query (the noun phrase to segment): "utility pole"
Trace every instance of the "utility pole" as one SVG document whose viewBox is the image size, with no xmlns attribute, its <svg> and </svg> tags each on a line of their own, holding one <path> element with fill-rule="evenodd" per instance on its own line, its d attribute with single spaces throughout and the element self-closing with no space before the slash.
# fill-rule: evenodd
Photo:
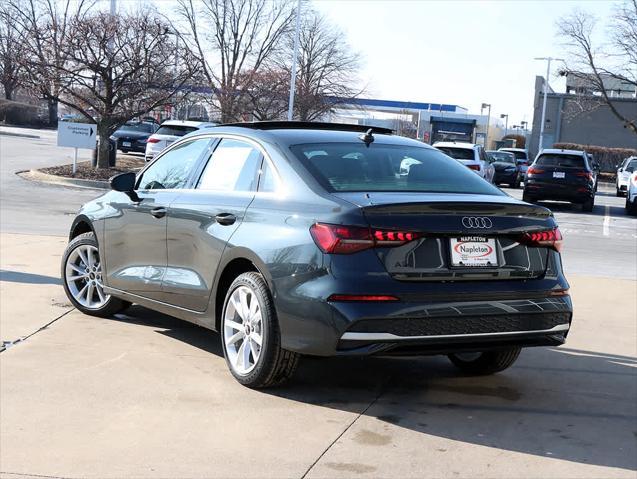
<svg viewBox="0 0 637 479">
<path fill-rule="evenodd" d="M 550 57 L 539 57 L 534 60 L 543 61 L 547 61 L 547 71 L 544 83 L 544 93 L 542 110 L 540 130 L 539 139 L 538 152 L 543 149 L 543 145 L 545 125 L 545 120 L 548 90 L 549 86 L 549 82 L 551 63 L 553 60 L 558 61 L 564 61 L 563 59 Z"/>
<path fill-rule="evenodd" d="M 115 15 L 116 13 L 117 8 L 116 4 L 116 0 L 110 0 L 110 15 Z"/>
<path fill-rule="evenodd" d="M 288 115 L 287 116 L 288 121 L 291 121 L 293 117 L 293 113 L 295 92 L 296 70 L 297 61 L 299 45 L 300 28 L 301 8 L 301 0 L 298 0 L 297 4 L 295 32 L 293 56 L 292 66 L 291 71 L 291 75 L 289 99 Z"/>
<path fill-rule="evenodd" d="M 481 109 L 481 116 L 482 114 L 484 109 L 488 107 L 488 116 L 486 128 L 485 144 L 484 146 L 485 150 L 490 148 L 489 147 L 488 142 L 489 134 L 490 118 L 491 108 L 491 104 L 483 103 L 482 102 Z"/>
</svg>

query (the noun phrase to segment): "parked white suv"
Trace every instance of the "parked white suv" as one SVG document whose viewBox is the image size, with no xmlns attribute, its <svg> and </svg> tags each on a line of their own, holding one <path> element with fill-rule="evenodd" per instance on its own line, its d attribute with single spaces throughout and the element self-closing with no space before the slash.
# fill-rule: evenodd
<svg viewBox="0 0 637 479">
<path fill-rule="evenodd" d="M 203 128 L 212 127 L 218 124 L 210 122 L 175 120 L 167 120 L 161 124 L 158 130 L 148 138 L 145 151 L 145 162 L 151 161 L 154 157 L 168 146 L 181 137 L 187 134 Z"/>
<path fill-rule="evenodd" d="M 495 169 L 491 163 L 484 149 L 481 145 L 461 142 L 436 142 L 433 146 L 447 155 L 457 160 L 475 172 L 480 176 L 493 184 Z"/>
<path fill-rule="evenodd" d="M 627 193 L 631 176 L 634 171 L 637 171 L 637 156 L 632 156 L 625 159 L 622 163 L 617 170 L 616 179 L 616 196 L 623 196 Z"/>
</svg>

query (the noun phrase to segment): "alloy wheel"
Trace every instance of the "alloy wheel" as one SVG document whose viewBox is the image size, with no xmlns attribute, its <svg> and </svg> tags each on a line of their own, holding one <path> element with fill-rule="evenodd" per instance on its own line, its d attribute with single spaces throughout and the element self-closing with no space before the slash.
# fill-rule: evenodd
<svg viewBox="0 0 637 479">
<path fill-rule="evenodd" d="M 223 334 L 224 338 L 224 343 L 229 361 L 235 372 L 240 375 L 247 375 L 255 368 L 261 355 L 263 340 L 263 321 L 258 300 L 254 291 L 246 286 L 239 286 L 231 295 L 225 309 Z"/>
<path fill-rule="evenodd" d="M 98 249 L 94 246 L 85 244 L 81 244 L 68 255 L 65 267 L 65 278 L 69 291 L 77 303 L 88 309 L 99 309 L 105 305 L 111 296 L 104 292 L 102 278 L 102 269 Z"/>
</svg>

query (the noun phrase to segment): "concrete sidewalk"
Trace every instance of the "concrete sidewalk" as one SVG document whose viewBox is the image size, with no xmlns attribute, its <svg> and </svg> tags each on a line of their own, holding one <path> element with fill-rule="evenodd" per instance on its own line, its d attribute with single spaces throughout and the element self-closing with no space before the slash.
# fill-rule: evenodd
<svg viewBox="0 0 637 479">
<path fill-rule="evenodd" d="M 74 311 L 0 354 L 0 477 L 14 478 L 27 475 L 66 477 L 133 477 L 137 478 L 208 477 L 230 478 L 437 477 L 635 477 L 637 451 L 636 286 L 636 281 L 570 276 L 577 317 L 566 347 L 527 349 L 512 369 L 492 377 L 463 377 L 442 357 L 411 359 L 305 359 L 292 382 L 282 388 L 257 392 L 239 386 L 227 372 L 217 334 L 135 306 L 115 319 L 92 318 Z M 2 326 L 13 335 L 31 331 L 55 318 L 56 310 L 43 306 L 62 289 L 48 280 L 56 277 L 62 245 L 49 237 L 2 236 L 2 269 L 13 273 L 2 277 Z"/>
</svg>

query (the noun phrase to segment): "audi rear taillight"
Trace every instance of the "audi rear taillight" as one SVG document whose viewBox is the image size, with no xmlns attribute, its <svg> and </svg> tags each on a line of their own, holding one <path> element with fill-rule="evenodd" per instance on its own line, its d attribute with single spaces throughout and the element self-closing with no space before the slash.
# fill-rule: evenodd
<svg viewBox="0 0 637 479">
<path fill-rule="evenodd" d="M 466 165 L 468 168 L 476 171 L 480 171 L 480 165 L 470 164 L 472 165 Z"/>
<path fill-rule="evenodd" d="M 582 172 L 577 172 L 576 171 L 575 176 L 579 177 L 583 177 L 589 179 L 589 180 L 593 178 L 593 176 L 592 172 L 580 171 Z"/>
<path fill-rule="evenodd" d="M 540 174 L 544 173 L 544 170 L 540 169 L 536 167 L 529 167 L 527 171 L 527 175 Z"/>
<path fill-rule="evenodd" d="M 542 231 L 525 233 L 519 240 L 519 242 L 532 247 L 547 247 L 559 252 L 561 251 L 562 245 L 562 236 L 559 228 L 554 228 L 556 229 Z"/>
<path fill-rule="evenodd" d="M 147 141 L 147 143 L 157 143 L 161 141 L 161 140 L 157 138 L 149 137 Z"/>
<path fill-rule="evenodd" d="M 318 247 L 325 253 L 332 254 L 349 254 L 379 246 L 380 247 L 393 247 L 400 246 L 419 237 L 417 233 L 404 231 L 390 230 L 353 226 L 336 225 L 320 223 L 315 223 L 310 229 L 311 234 Z"/>
</svg>

